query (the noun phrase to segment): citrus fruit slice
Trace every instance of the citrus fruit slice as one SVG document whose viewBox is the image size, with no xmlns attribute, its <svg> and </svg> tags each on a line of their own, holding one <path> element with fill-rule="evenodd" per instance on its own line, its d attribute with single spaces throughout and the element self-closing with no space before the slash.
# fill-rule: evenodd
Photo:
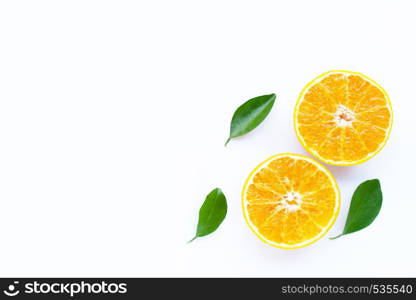
<svg viewBox="0 0 416 300">
<path fill-rule="evenodd" d="M 392 123 L 392 110 L 390 100 L 384 89 L 371 79 L 359 73 L 346 71 L 331 71 L 321 75 L 308 84 L 302 91 L 296 104 L 294 117 L 296 134 L 304 147 L 317 158 L 326 163 L 336 165 L 355 165 L 366 161 L 375 155 L 383 148 L 390 134 Z"/>
<path fill-rule="evenodd" d="M 338 214 L 340 205 L 340 194 L 335 179 L 325 167 L 308 157 L 294 154 L 280 154 L 271 157 L 263 162 L 252 171 L 245 183 L 242 193 L 243 212 L 247 223 L 252 230 L 261 240 L 275 247 L 290 249 L 304 247 L 314 242 L 323 236 L 333 224 Z"/>
</svg>

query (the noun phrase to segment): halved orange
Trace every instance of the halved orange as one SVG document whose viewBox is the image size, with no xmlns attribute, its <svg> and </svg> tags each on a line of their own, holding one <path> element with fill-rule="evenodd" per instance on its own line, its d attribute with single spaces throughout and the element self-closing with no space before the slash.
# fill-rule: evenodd
<svg viewBox="0 0 416 300">
<path fill-rule="evenodd" d="M 366 161 L 378 153 L 384 146 L 389 136 L 392 125 L 392 110 L 389 98 L 383 88 L 370 78 L 359 73 L 346 71 L 331 71 L 321 75 L 308 84 L 302 91 L 296 104 L 294 117 L 296 134 L 304 147 L 313 155 L 325 163 L 336 165 L 355 165 Z"/>
<path fill-rule="evenodd" d="M 242 193 L 242 203 L 245 220 L 254 233 L 263 241 L 278 248 L 292 249 L 306 246 L 318 240 L 331 228 L 339 212 L 340 204 L 340 194 L 339 189 L 334 178 L 326 168 L 309 157 L 295 154 L 280 154 L 271 157 L 263 162 L 252 171 L 245 183 Z"/>
</svg>

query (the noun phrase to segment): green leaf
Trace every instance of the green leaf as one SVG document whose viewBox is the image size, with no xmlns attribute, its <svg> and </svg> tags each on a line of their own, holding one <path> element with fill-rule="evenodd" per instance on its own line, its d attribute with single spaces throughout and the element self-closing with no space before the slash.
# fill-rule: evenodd
<svg viewBox="0 0 416 300">
<path fill-rule="evenodd" d="M 223 221 L 227 213 L 227 204 L 226 199 L 220 188 L 216 188 L 207 195 L 205 200 L 199 211 L 199 219 L 198 223 L 195 237 L 188 242 L 191 242 L 198 237 L 202 237 L 208 235 L 216 230 L 220 225 Z"/>
<path fill-rule="evenodd" d="M 226 146 L 231 139 L 237 137 L 241 136 L 251 131 L 257 127 L 268 115 L 272 108 L 276 98 L 276 94 L 270 94 L 256 97 L 249 100 L 236 109 L 233 116 L 230 127 L 230 133 L 225 145 Z"/>
<path fill-rule="evenodd" d="M 372 180 L 368 180 L 360 184 L 355 191 L 352 198 L 346 223 L 343 232 L 339 235 L 329 239 L 335 239 L 343 235 L 349 234 L 363 229 L 370 225 L 375 219 L 379 213 L 382 205 L 382 193 L 380 183 L 378 179 L 374 179 Z"/>
</svg>

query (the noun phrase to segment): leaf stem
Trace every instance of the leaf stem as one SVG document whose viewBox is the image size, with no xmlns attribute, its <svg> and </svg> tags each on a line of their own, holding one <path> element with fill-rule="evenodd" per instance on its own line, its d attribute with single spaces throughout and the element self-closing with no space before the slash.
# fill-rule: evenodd
<svg viewBox="0 0 416 300">
<path fill-rule="evenodd" d="M 228 138 L 226 142 L 225 143 L 224 147 L 226 147 L 229 142 L 230 142 L 231 138 Z"/>
<path fill-rule="evenodd" d="M 341 234 L 338 234 L 340 235 L 333 237 L 331 237 L 328 239 L 332 240 L 336 239 L 344 235 L 342 232 Z"/>
<path fill-rule="evenodd" d="M 186 243 L 191 243 L 193 241 L 198 237 L 196 236 L 194 237 L 190 240 Z"/>
</svg>

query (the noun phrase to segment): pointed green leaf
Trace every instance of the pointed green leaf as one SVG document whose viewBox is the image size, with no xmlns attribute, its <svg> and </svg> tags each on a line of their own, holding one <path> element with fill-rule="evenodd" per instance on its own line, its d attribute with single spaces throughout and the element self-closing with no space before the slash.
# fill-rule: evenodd
<svg viewBox="0 0 416 300">
<path fill-rule="evenodd" d="M 379 213 L 382 205 L 382 193 L 380 183 L 378 179 L 374 179 L 372 180 L 368 180 L 360 184 L 355 191 L 352 198 L 346 223 L 343 232 L 339 235 L 330 239 L 335 239 L 343 235 L 349 234 L 363 229 L 370 225 L 375 219 Z"/>
<path fill-rule="evenodd" d="M 241 136 L 251 131 L 257 127 L 267 116 L 270 112 L 272 108 L 276 98 L 276 94 L 270 94 L 256 97 L 251 99 L 247 101 L 239 107 L 235 111 L 231 121 L 229 137 L 224 145 L 226 146 L 231 139 L 237 137 Z"/>
<path fill-rule="evenodd" d="M 226 199 L 221 189 L 217 188 L 209 193 L 200 209 L 199 214 L 199 218 L 195 237 L 188 242 L 191 242 L 198 237 L 202 237 L 207 235 L 215 231 L 220 225 L 223 221 L 227 213 L 227 204 Z"/>
</svg>

